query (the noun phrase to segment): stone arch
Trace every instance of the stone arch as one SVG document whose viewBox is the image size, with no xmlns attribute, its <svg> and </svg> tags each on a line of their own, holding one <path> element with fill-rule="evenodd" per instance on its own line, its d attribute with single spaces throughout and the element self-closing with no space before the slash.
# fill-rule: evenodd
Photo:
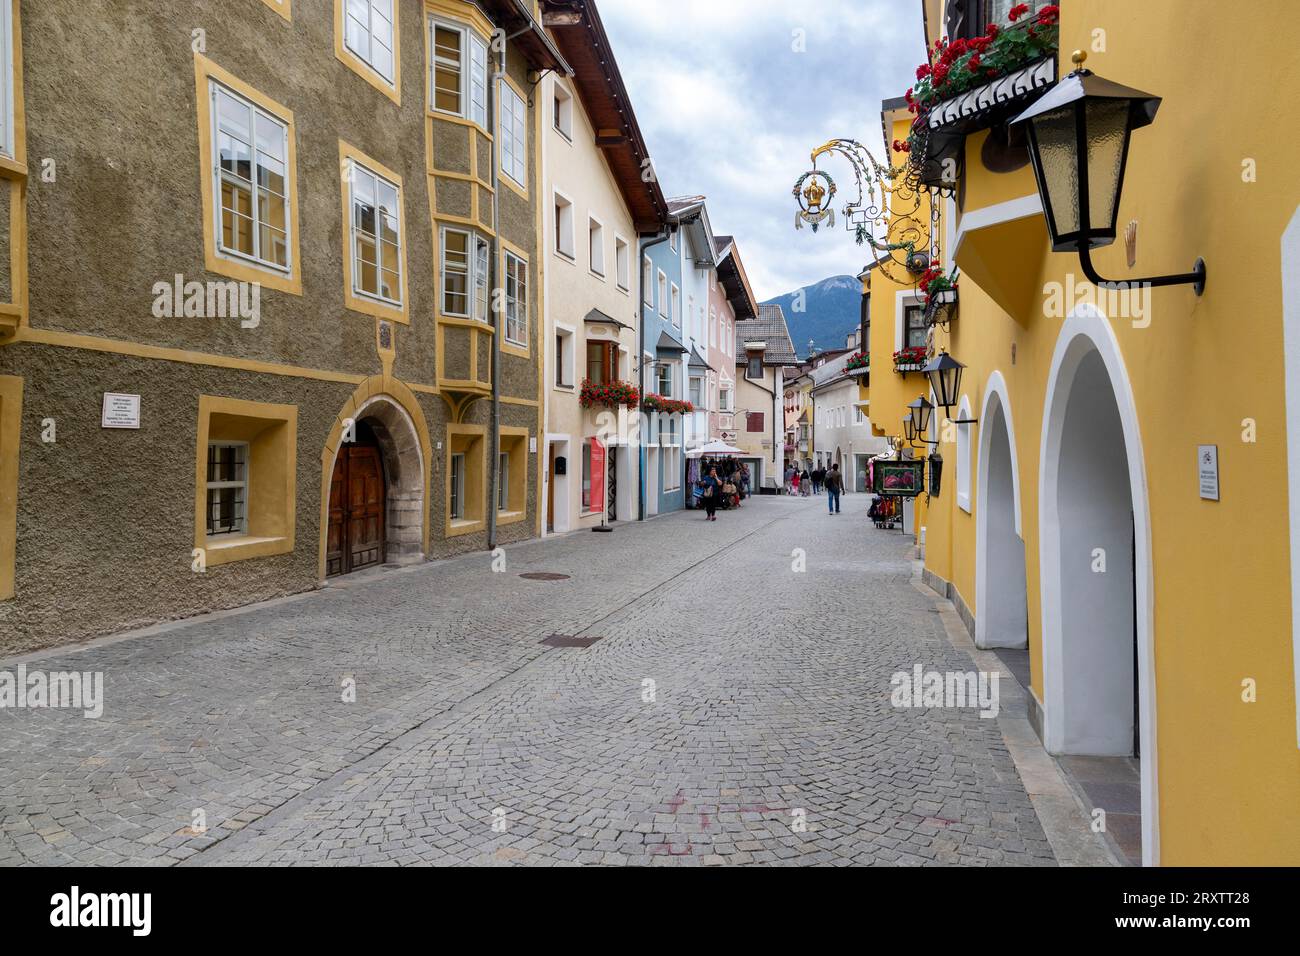
<svg viewBox="0 0 1300 956">
<path fill-rule="evenodd" d="M 385 493 L 385 528 L 386 560 L 407 563 L 420 560 L 428 553 L 430 528 L 429 520 L 432 455 L 427 424 L 422 410 L 410 389 L 398 380 L 386 375 L 371 377 L 361 384 L 341 409 L 332 427 L 321 456 L 322 467 L 318 574 L 325 578 L 330 484 L 346 421 L 364 422 L 375 435 L 383 462 Z"/>
</svg>

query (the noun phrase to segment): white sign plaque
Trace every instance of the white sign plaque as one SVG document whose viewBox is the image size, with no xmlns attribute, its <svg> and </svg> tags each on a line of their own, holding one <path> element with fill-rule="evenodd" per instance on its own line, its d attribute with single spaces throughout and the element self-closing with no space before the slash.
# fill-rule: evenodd
<svg viewBox="0 0 1300 956">
<path fill-rule="evenodd" d="M 534 436 L 530 436 L 529 443 L 529 448 L 530 454 L 535 454 L 537 451 L 537 438 Z"/>
<path fill-rule="evenodd" d="M 140 429 L 140 418 L 141 396 L 137 394 L 103 393 L 101 428 L 117 428 Z"/>
<path fill-rule="evenodd" d="M 1219 474 L 1216 445 L 1199 445 L 1197 454 L 1199 489 L 1200 499 L 1220 501 L 1219 484 Z"/>
</svg>

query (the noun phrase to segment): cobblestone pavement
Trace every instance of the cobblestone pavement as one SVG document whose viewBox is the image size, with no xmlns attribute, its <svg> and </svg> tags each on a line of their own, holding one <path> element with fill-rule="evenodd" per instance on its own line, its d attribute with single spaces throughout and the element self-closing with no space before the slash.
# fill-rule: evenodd
<svg viewBox="0 0 1300 956">
<path fill-rule="evenodd" d="M 28 669 L 103 671 L 106 709 L 98 721 L 68 711 L 0 710 L 0 864 L 470 863 L 803 864 L 1054 863 L 1054 858 L 996 725 L 969 708 L 898 709 L 890 705 L 890 676 L 901 669 L 971 670 L 971 660 L 947 642 L 933 601 L 913 586 L 908 539 L 871 528 L 862 495 L 846 497 L 843 515 L 827 516 L 824 499 L 758 498 L 710 523 L 691 511 L 602 534 L 581 533 L 507 549 L 505 572 L 493 573 L 489 554 L 379 573 L 297 598 L 27 661 Z M 538 643 L 552 633 L 602 637 L 590 648 L 552 648 Z M 565 581 L 523 580 L 530 570 L 569 574 Z M 356 702 L 342 700 L 347 677 L 355 680 Z M 199 810 L 207 830 L 191 830 Z"/>
</svg>

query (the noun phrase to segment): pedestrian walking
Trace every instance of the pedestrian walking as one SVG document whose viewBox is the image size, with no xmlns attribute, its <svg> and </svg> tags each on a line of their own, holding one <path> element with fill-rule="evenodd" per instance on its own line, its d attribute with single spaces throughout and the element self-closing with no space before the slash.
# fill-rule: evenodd
<svg viewBox="0 0 1300 956">
<path fill-rule="evenodd" d="M 805 467 L 800 477 L 799 488 L 801 497 L 807 497 L 811 495 L 812 485 L 812 480 L 810 472 Z"/>
<path fill-rule="evenodd" d="M 833 514 L 840 514 L 840 498 L 843 486 L 838 464 L 834 464 L 826 480 L 826 488 L 828 495 L 828 513 Z"/>
<path fill-rule="evenodd" d="M 740 471 L 740 481 L 738 487 L 739 494 L 738 501 L 742 501 L 750 496 L 750 474 L 747 464 L 742 464 Z M 741 506 L 738 503 L 737 507 Z"/>
<path fill-rule="evenodd" d="M 826 475 L 825 469 L 819 464 L 812 472 L 813 488 L 813 494 L 820 495 L 822 491 Z"/>
<path fill-rule="evenodd" d="M 722 494 L 722 484 L 718 479 L 716 467 L 710 468 L 709 472 L 699 483 L 702 490 L 701 498 L 706 511 L 706 520 L 711 521 L 716 520 L 716 510 Z"/>
<path fill-rule="evenodd" d="M 793 469 L 790 481 L 791 494 L 798 495 L 800 492 L 801 472 L 797 469 Z"/>
<path fill-rule="evenodd" d="M 793 494 L 793 485 L 795 472 L 792 466 L 787 465 L 784 472 L 784 489 L 787 494 Z"/>
</svg>

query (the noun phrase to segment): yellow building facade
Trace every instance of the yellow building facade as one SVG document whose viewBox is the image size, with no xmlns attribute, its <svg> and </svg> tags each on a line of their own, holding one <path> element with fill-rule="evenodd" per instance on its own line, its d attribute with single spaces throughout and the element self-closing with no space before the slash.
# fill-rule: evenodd
<svg viewBox="0 0 1300 956">
<path fill-rule="evenodd" d="M 1053 253 L 1034 173 L 1005 116 L 958 127 L 958 171 L 934 225 L 942 267 L 958 266 L 959 303 L 946 326 L 927 330 L 929 355 L 948 353 L 965 365 L 957 407 L 937 410 L 933 430 L 944 468 L 937 493 L 917 500 L 926 582 L 953 600 L 980 647 L 1027 647 L 1032 685 L 1031 719 L 1051 754 L 1131 758 L 1140 775 L 1140 860 L 1149 865 L 1297 864 L 1300 856 L 1295 550 L 1298 528 L 1296 426 L 1300 377 L 1300 193 L 1288 164 L 1299 143 L 1295 102 L 1267 91 L 1294 89 L 1300 78 L 1290 39 L 1267 16 L 1215 17 L 1167 4 L 1067 0 L 1059 6 L 1059 50 L 1049 82 L 1070 72 L 1076 48 L 1100 77 L 1164 97 L 1154 123 L 1133 133 L 1118 209 L 1118 239 L 1094 253 L 1098 272 L 1111 279 L 1183 273 L 1201 256 L 1209 269 L 1203 296 L 1187 284 L 1112 293 L 1087 283 L 1077 253 Z M 891 374 L 878 358 L 870 392 L 873 423 L 891 435 L 913 398 L 931 393 L 924 375 Z M 885 357 L 900 346 L 899 305 L 918 293 L 876 272 L 870 278 L 873 356 Z M 972 15 L 973 4 L 927 0 L 921 4 L 928 48 Z M 886 103 L 886 142 L 906 141 L 912 114 Z M 1269 63 L 1268 90 L 1240 63 Z M 906 153 L 890 148 L 891 163 L 906 163 Z"/>
</svg>

